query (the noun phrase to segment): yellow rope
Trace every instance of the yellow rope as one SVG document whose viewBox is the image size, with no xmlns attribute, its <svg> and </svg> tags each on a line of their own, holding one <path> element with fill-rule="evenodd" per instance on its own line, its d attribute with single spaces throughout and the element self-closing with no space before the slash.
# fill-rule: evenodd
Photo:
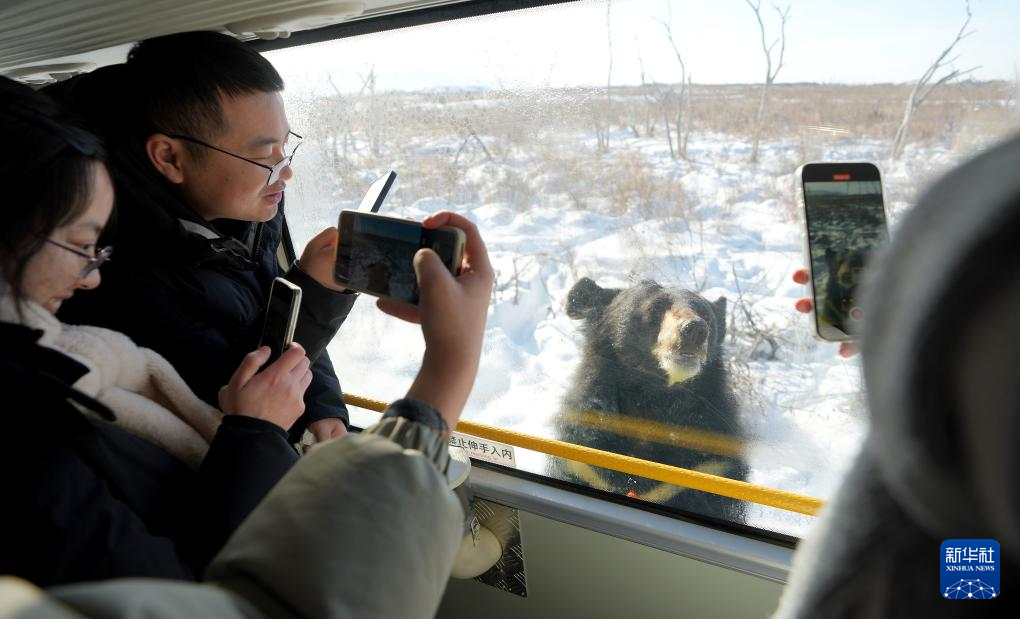
<svg viewBox="0 0 1020 619">
<path fill-rule="evenodd" d="M 823 503 L 820 499 L 690 470 L 603 451 L 557 440 L 544 438 L 465 420 L 458 422 L 456 430 L 463 433 L 520 447 L 552 456 L 581 462 L 675 485 L 687 487 L 745 501 L 814 516 Z M 388 406 L 386 402 L 345 393 L 344 398 L 348 404 L 381 413 Z"/>
</svg>

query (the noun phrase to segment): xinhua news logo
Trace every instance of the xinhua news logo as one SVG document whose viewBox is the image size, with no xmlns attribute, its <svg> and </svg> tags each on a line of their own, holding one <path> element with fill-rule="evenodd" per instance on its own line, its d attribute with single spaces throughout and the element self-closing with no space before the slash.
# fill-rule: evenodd
<svg viewBox="0 0 1020 619">
<path fill-rule="evenodd" d="M 941 559 L 940 584 L 943 597 L 947 599 L 994 599 L 1000 594 L 1000 570 L 999 545 L 994 539 L 948 539 L 941 544 Z"/>
</svg>

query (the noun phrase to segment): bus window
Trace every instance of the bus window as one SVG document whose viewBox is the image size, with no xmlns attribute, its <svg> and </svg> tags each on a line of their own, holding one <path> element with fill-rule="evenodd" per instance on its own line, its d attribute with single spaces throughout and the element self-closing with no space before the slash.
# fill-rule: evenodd
<svg viewBox="0 0 1020 619">
<path fill-rule="evenodd" d="M 497 271 L 481 369 L 464 418 L 541 437 L 562 438 L 821 499 L 831 496 L 866 431 L 867 414 L 859 363 L 813 337 L 810 319 L 794 310 L 795 300 L 808 294 L 790 275 L 805 265 L 803 222 L 795 198 L 795 169 L 806 161 L 872 161 L 882 169 L 886 204 L 893 226 L 932 178 L 1017 128 L 1017 41 L 1006 25 L 1017 22 L 1017 8 L 1005 3 L 974 4 L 969 22 L 964 2 L 917 7 L 870 0 L 852 5 L 826 2 L 754 7 L 747 3 L 617 0 L 568 3 L 361 34 L 265 52 L 284 77 L 291 125 L 305 137 L 288 193 L 288 213 L 297 246 L 358 202 L 372 181 L 391 168 L 399 174 L 380 212 L 419 219 L 442 208 L 463 212 L 481 227 Z M 367 297 L 359 302 L 329 350 L 345 392 L 386 400 L 404 393 L 424 349 L 417 329 L 381 314 Z M 517 449 L 515 467 L 642 501 L 797 538 L 813 520 L 808 516 L 750 503 L 734 507 L 681 498 L 697 494 L 562 464 L 540 454 Z M 935 65 L 947 47 L 952 64 Z"/>
</svg>

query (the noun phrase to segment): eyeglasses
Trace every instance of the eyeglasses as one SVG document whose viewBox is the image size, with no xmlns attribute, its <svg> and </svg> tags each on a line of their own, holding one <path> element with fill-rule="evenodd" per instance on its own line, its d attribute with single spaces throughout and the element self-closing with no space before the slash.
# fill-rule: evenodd
<svg viewBox="0 0 1020 619">
<path fill-rule="evenodd" d="M 296 143 L 288 156 L 285 152 L 285 157 L 271 167 L 253 160 L 222 149 L 197 139 L 182 135 L 176 134 L 168 134 L 168 137 L 188 141 L 239 159 L 260 167 L 269 171 L 269 174 L 266 185 L 271 185 L 278 181 L 283 169 L 290 165 L 294 155 L 301 142 Z M 303 137 L 289 130 L 288 134 L 290 134 L 302 141 Z"/>
<path fill-rule="evenodd" d="M 93 255 L 72 248 L 47 238 L 43 238 L 45 242 L 49 243 L 79 256 L 87 259 L 87 263 L 79 274 L 79 278 L 85 278 L 98 269 L 106 262 L 110 260 L 113 250 L 113 246 L 108 246 L 100 249 Z"/>
</svg>

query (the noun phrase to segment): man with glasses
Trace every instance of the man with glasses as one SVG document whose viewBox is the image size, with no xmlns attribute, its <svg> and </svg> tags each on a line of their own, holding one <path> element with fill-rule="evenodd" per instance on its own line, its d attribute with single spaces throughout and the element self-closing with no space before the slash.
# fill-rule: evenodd
<svg viewBox="0 0 1020 619">
<path fill-rule="evenodd" d="M 283 80 L 267 60 L 232 37 L 210 32 L 192 32 L 160 37 L 137 44 L 124 64 L 107 67 L 47 90 L 92 123 L 109 145 L 119 211 L 107 239 L 117 250 L 117 258 L 104 267 L 104 285 L 92 293 L 80 295 L 61 312 L 64 321 L 96 324 L 118 330 L 166 357 L 199 396 L 216 406 L 220 386 L 226 383 L 242 357 L 257 346 L 271 281 L 281 275 L 303 288 L 303 298 L 295 337 L 313 361 L 313 381 L 305 396 L 305 414 L 288 432 L 291 443 L 299 442 L 306 428 L 320 441 L 345 434 L 348 415 L 331 362 L 323 350 L 346 317 L 357 296 L 335 286 L 331 278 L 336 228 L 328 228 L 311 240 L 296 261 L 283 211 L 284 192 L 301 138 L 289 124 L 281 95 Z M 285 431 L 262 427 L 252 431 Z"/>
<path fill-rule="evenodd" d="M 285 167 L 289 166 L 302 137 L 290 130 L 289 136 L 297 138 L 298 142 L 289 146 L 290 152 L 275 164 L 271 166 L 253 160 L 222 149 L 197 139 L 182 135 L 176 134 L 169 135 L 168 137 L 187 141 L 222 153 L 263 168 L 268 171 L 267 186 L 271 186 L 277 183 Z"/>
</svg>

